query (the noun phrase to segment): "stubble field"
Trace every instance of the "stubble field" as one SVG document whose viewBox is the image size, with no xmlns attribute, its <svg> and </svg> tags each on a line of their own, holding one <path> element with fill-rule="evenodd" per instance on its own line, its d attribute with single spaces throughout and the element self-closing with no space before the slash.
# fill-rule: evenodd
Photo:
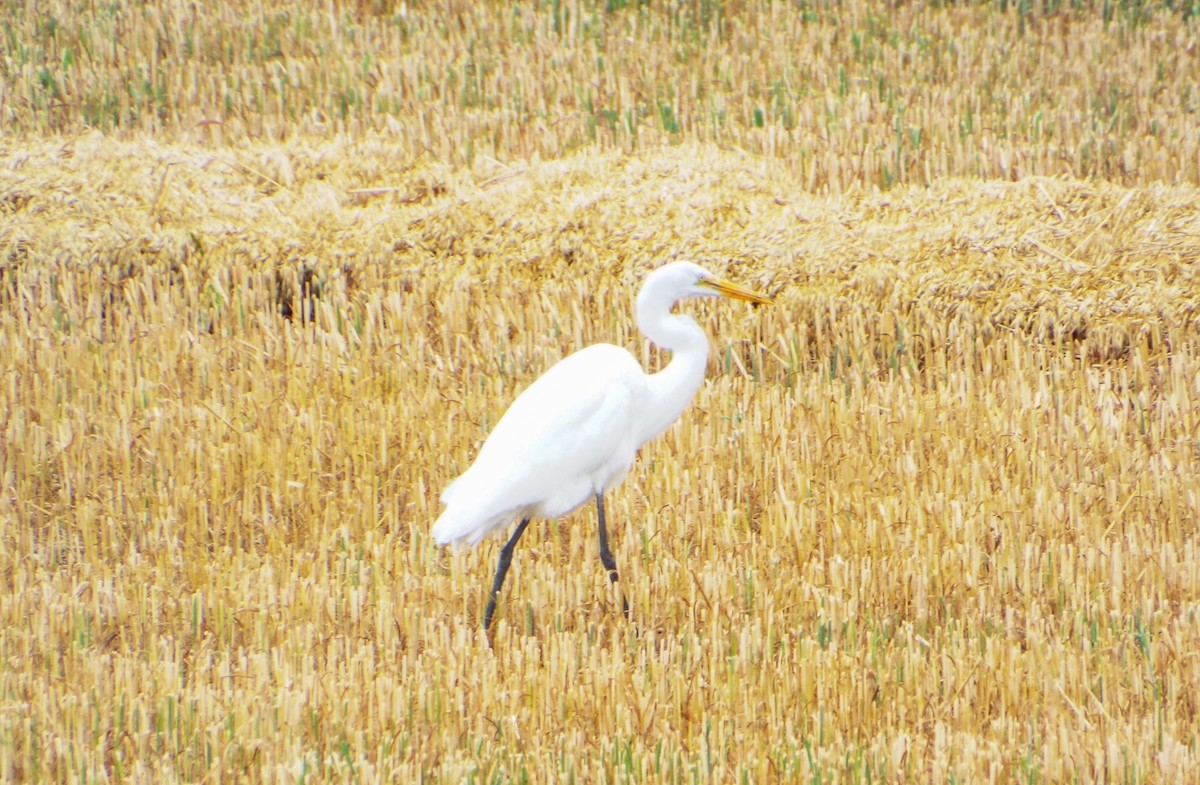
<svg viewBox="0 0 1200 785">
<path fill-rule="evenodd" d="M 556 2 L 521 15 L 505 7 L 405 9 L 394 58 L 424 53 L 411 90 L 393 87 L 397 107 L 373 99 L 337 128 L 241 93 L 217 126 L 206 88 L 265 62 L 299 77 L 311 66 L 297 43 L 162 60 L 160 104 L 120 104 L 110 127 L 87 115 L 87 89 L 116 91 L 125 61 L 73 38 L 66 6 L 43 62 L 21 71 L 11 36 L 4 118 L 19 125 L 0 154 L 0 778 L 10 781 L 529 782 L 1189 782 L 1200 776 L 1200 280 L 1200 196 L 1189 67 L 1199 58 L 1195 19 L 1177 10 L 1024 12 L 992 6 L 877 11 L 855 4 L 806 10 L 765 5 L 614 8 Z M 439 550 L 428 536 L 442 487 L 464 469 L 509 400 L 560 356 L 599 340 L 628 347 L 652 370 L 668 360 L 645 345 L 632 323 L 632 300 L 648 268 L 682 257 L 777 297 L 771 308 L 717 301 L 685 305 L 713 339 L 709 377 L 680 423 L 646 450 L 607 503 L 629 622 L 599 563 L 592 510 L 530 528 L 517 553 L 489 643 L 479 626 L 499 542 L 468 551 Z M 699 101 L 638 113 L 644 88 L 606 93 L 632 133 L 564 87 L 590 47 L 641 47 L 630 82 L 685 85 L 684 47 L 720 73 Z M 399 13 L 367 4 L 328 11 L 331 34 L 304 10 L 268 4 L 260 12 L 324 43 L 323 57 L 362 65 L 364 46 L 383 54 Z M 161 3 L 128 9 L 111 40 L 114 53 L 160 52 L 188 27 L 134 22 L 183 12 Z M 762 78 L 791 48 L 827 56 L 820 89 L 784 84 L 758 114 Z M 489 113 L 488 95 L 437 91 L 449 62 L 463 74 L 507 75 L 478 85 L 535 107 L 528 118 Z M 923 92 L 921 65 L 953 51 L 963 65 L 961 90 Z M 1126 98 L 1088 153 L 1090 96 Z M 1149 58 L 1129 84 L 1087 82 L 1093 65 Z M 900 125 L 884 90 L 925 99 L 919 135 Z M 1002 105 L 1011 127 L 961 125 L 974 94 L 973 119 Z M 493 57 L 493 71 L 455 59 L 470 39 Z M 36 105 L 44 70 L 58 87 L 60 110 Z M 322 107 L 341 71 L 299 93 Z M 230 42 L 263 26 L 229 14 Z M 1056 52 L 1053 69 L 1004 52 Z M 748 40 L 763 40 L 763 57 L 737 65 Z M 716 93 L 728 109 L 724 126 L 707 114 Z M 22 42 L 31 51 L 45 30 L 31 21 Z M 529 39 L 495 32 L 529 21 Z M 557 77 L 520 79 L 531 62 Z"/>
</svg>

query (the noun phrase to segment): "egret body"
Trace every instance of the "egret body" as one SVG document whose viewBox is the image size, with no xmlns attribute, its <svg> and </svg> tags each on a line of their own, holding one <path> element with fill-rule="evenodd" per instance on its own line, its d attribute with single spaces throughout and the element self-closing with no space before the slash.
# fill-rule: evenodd
<svg viewBox="0 0 1200 785">
<path fill-rule="evenodd" d="M 485 630 L 489 627 L 515 545 L 532 518 L 560 518 L 594 497 L 597 505 L 601 560 L 612 582 L 617 580 L 616 564 L 608 543 L 602 495 L 627 475 L 639 447 L 667 429 L 682 414 L 703 380 L 708 354 L 708 338 L 692 317 L 670 313 L 675 302 L 690 297 L 723 296 L 764 304 L 771 299 L 722 279 L 689 262 L 675 262 L 649 273 L 637 297 L 637 324 L 642 333 L 657 346 L 673 353 L 670 363 L 662 371 L 648 375 L 628 351 L 609 344 L 592 345 L 559 361 L 518 396 L 487 438 L 472 465 L 445 489 L 441 498 L 446 507 L 431 530 L 435 540 L 442 545 L 461 541 L 474 545 L 488 535 L 521 520 L 502 550 L 483 622 Z"/>
</svg>

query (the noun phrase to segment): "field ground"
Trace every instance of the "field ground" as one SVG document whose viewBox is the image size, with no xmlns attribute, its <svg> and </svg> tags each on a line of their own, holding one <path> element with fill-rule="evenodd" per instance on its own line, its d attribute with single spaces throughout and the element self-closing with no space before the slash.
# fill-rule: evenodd
<svg viewBox="0 0 1200 785">
<path fill-rule="evenodd" d="M 82 13 L 66 0 L 13 7 L 0 55 L 0 473 L 0 780 L 15 782 L 692 782 L 1176 783 L 1200 781 L 1200 162 L 1197 15 L 1183 4 L 911 4 L 880 12 L 873 3 L 543 3 L 527 13 L 506 4 L 356 5 L 109 3 Z M 713 339 L 709 378 L 678 425 L 646 449 L 608 507 L 630 622 L 599 565 L 592 510 L 531 527 L 519 548 L 489 643 L 478 627 L 500 543 L 444 551 L 429 539 L 441 489 L 465 467 L 509 400 L 559 357 L 596 340 L 627 346 L 653 370 L 665 362 L 632 327 L 632 298 L 648 268 L 684 257 L 777 297 L 771 308 L 711 301 L 686 305 Z"/>
<path fill-rule="evenodd" d="M 924 781 L 1184 781 L 1199 772 L 1200 467 L 1196 257 L 1200 252 L 1200 192 L 1041 179 L 1009 183 L 961 181 L 816 198 L 761 159 L 704 147 L 586 155 L 502 172 L 399 168 L 381 142 L 212 149 L 93 137 L 8 151 L 0 350 L 4 355 L 3 563 L 0 770 L 10 779 L 342 779 L 518 779 Z M 714 339 L 710 378 L 680 425 L 649 449 L 610 501 L 617 554 L 635 620 L 623 621 L 597 562 L 591 512 L 536 527 L 522 542 L 490 650 L 477 624 L 499 544 L 452 553 L 429 540 L 439 490 L 464 467 L 506 401 L 557 357 L 591 341 L 612 340 L 659 364 L 630 325 L 631 298 L 645 269 L 677 256 L 694 258 L 779 298 L 770 309 L 714 302 L 691 306 Z"/>
</svg>

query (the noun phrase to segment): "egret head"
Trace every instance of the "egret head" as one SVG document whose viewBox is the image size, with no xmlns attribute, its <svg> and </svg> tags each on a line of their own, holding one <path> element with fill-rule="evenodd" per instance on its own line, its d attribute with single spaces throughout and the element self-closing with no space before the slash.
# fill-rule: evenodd
<svg viewBox="0 0 1200 785">
<path fill-rule="evenodd" d="M 717 277 L 698 265 L 690 262 L 682 261 L 671 263 L 657 269 L 648 276 L 643 287 L 644 292 L 655 290 L 665 294 L 672 300 L 695 297 L 725 296 L 758 304 L 769 304 L 773 301 L 768 297 L 729 281 Z"/>
</svg>

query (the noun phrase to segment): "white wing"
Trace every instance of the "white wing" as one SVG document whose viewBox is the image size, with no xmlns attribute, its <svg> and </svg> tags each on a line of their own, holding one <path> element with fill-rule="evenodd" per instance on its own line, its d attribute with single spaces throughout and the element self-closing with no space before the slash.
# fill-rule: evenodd
<svg viewBox="0 0 1200 785">
<path fill-rule="evenodd" d="M 515 400 L 488 437 L 471 467 L 445 490 L 441 500 L 448 506 L 433 527 L 433 537 L 441 544 L 467 538 L 472 544 L 521 515 L 556 517 L 566 514 L 625 475 L 638 448 L 638 419 L 647 395 L 646 375 L 631 354 L 615 346 L 602 344 L 583 349 L 554 365 Z"/>
</svg>

